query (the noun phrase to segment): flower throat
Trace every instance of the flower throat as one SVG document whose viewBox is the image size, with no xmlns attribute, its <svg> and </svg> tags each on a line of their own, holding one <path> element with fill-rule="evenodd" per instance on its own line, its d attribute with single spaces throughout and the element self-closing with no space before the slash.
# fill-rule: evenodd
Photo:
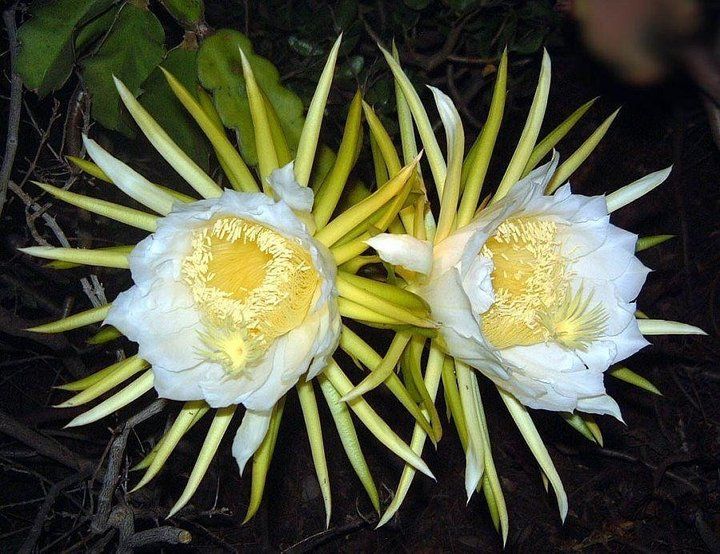
<svg viewBox="0 0 720 554">
<path fill-rule="evenodd" d="M 261 357 L 272 340 L 299 326 L 307 314 L 320 280 L 309 253 L 297 242 L 262 224 L 232 216 L 216 218 L 193 232 L 190 254 L 182 261 L 182 275 L 205 319 L 206 331 L 202 335 L 203 343 L 208 347 L 199 354 L 224 366 L 228 373 L 237 373 Z"/>
<path fill-rule="evenodd" d="M 603 333 L 607 317 L 601 305 L 591 306 L 592 294 L 586 295 L 582 290 L 572 291 L 567 273 L 567 262 L 560 252 L 557 223 L 550 220 L 529 217 L 505 220 L 482 248 L 481 255 L 493 259 L 494 267 L 491 277 L 496 300 L 489 310 L 482 314 L 483 334 L 497 348 L 533 345 L 553 340 L 568 348 L 584 350 Z"/>
</svg>

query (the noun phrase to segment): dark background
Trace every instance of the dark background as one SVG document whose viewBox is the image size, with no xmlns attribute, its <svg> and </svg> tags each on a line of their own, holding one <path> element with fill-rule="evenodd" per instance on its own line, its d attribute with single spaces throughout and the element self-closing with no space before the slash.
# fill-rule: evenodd
<svg viewBox="0 0 720 554">
<path fill-rule="evenodd" d="M 720 161 L 703 101 L 691 76 L 676 67 L 661 82 L 640 88 L 630 87 L 587 53 L 565 1 L 538 14 L 524 50 L 511 54 L 510 94 L 489 181 L 496 184 L 511 154 L 527 113 L 539 65 L 539 44 L 546 44 L 553 59 L 553 79 L 543 135 L 585 101 L 599 95 L 599 101 L 558 149 L 566 157 L 619 105 L 623 109 L 603 142 L 571 180 L 574 191 L 589 195 L 609 192 L 650 172 L 673 165 L 671 177 L 660 188 L 612 216 L 614 223 L 641 235 L 673 233 L 677 238 L 639 256 L 653 270 L 637 305 L 651 317 L 682 321 L 705 328 L 710 337 L 654 337 L 650 346 L 628 361 L 628 367 L 651 380 L 664 394 L 656 397 L 607 377 L 608 390 L 621 406 L 626 426 L 606 416 L 598 419 L 605 438 L 604 449 L 587 442 L 553 414 L 535 411 L 533 415 L 569 494 L 570 512 L 562 526 L 553 495 L 545 493 L 536 464 L 491 386 L 483 389 L 495 459 L 510 514 L 509 551 L 718 551 L 720 547 L 720 439 L 718 309 Z M 189 508 L 170 522 L 193 533 L 192 547 L 202 551 L 312 550 L 331 551 L 500 551 L 502 543 L 478 494 L 466 505 L 463 481 L 465 457 L 452 426 L 446 424 L 438 452 L 426 447 L 425 456 L 439 482 L 418 476 L 398 516 L 382 529 L 373 531 L 376 516 L 344 455 L 328 413 L 322 412 L 333 496 L 331 529 L 324 531 L 324 514 L 297 398 L 289 395 L 262 507 L 254 520 L 241 527 L 251 479 L 240 477 L 229 451 L 230 432 Z M 50 388 L 111 363 L 116 346 L 88 347 L 86 329 L 58 337 L 30 336 L 19 329 L 60 315 L 71 302 L 75 311 L 89 307 L 78 281 L 88 270 L 49 271 L 39 261 L 19 255 L 14 248 L 35 244 L 30 228 L 49 240 L 54 238 L 41 219 L 33 219 L 20 197 L 10 191 L 0 222 L 0 407 L 11 419 L 57 440 L 79 456 L 96 463 L 105 457 L 112 434 L 133 411 L 127 410 L 88 427 L 62 430 L 64 423 L 78 412 L 51 409 L 66 396 Z M 479 130 L 470 120 L 483 121 L 494 76 L 478 35 L 486 7 L 457 12 L 450 2 L 411 7 L 415 3 L 361 2 L 342 26 L 352 47 L 338 63 L 362 56 L 363 68 L 357 75 L 340 75 L 331 94 L 323 137 L 328 145 L 337 147 L 349 102 L 359 85 L 390 127 L 394 108 L 388 72 L 373 41 L 396 38 L 403 62 L 417 84 L 431 83 L 450 93 L 461 109 L 470 140 Z M 207 24 L 247 31 L 257 51 L 277 64 L 285 84 L 307 100 L 321 68 L 326 50 L 338 31 L 337 3 L 307 2 L 217 2 L 207 2 Z M 14 552 L 21 545 L 53 484 L 73 478 L 73 472 L 23 443 L 0 435 L 0 549 Z M 78 125 L 66 116 L 76 83 L 42 100 L 25 91 L 18 152 L 11 179 L 18 184 L 31 179 L 65 182 L 73 171 L 56 155 L 65 135 Z M 99 467 L 94 484 L 84 480 L 66 485 L 49 511 L 37 546 L 50 551 L 83 551 L 99 545 L 88 527 L 104 469 Z M 182 490 L 208 422 L 193 429 L 171 457 L 162 473 L 143 492 L 115 498 L 133 507 L 137 531 L 165 524 L 164 515 Z M 94 245 L 127 244 L 137 238 L 122 227 L 54 201 L 48 210 L 73 243 Z M 396 486 L 403 465 L 357 426 L 385 506 Z M 138 169 L 153 180 L 170 176 L 147 144 L 109 135 Z M 129 436 L 125 462 L 132 467 L 162 431 L 173 409 L 142 423 Z M 379 388 L 368 398 L 408 438 L 412 423 Z M 110 298 L 128 286 L 128 277 L 109 269 L 95 271 Z M 9 56 L 3 52 L 2 111 L 8 97 Z M 524 9 L 533 2 L 495 2 L 499 14 Z M 289 36 L 318 46 L 319 52 L 305 57 Z M 25 182 L 22 190 L 45 205 L 49 201 Z M 356 168 L 356 174 L 371 170 L 368 164 Z M 439 413 L 446 411 L 439 394 Z"/>
</svg>

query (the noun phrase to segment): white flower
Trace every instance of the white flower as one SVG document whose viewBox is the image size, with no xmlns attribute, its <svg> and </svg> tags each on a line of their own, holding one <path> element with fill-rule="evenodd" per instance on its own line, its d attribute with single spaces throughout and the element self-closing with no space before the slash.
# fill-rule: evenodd
<svg viewBox="0 0 720 554">
<path fill-rule="evenodd" d="M 176 203 L 170 213 L 158 221 L 157 231 L 139 243 L 129 257 L 134 286 L 117 297 L 105 322 L 112 325 L 139 345 L 139 355 L 152 364 L 155 388 L 160 396 L 175 400 L 205 400 L 212 408 L 241 404 L 248 408 L 233 449 L 241 467 L 263 439 L 273 406 L 305 373 L 308 380 L 324 368 L 339 341 L 340 321 L 336 303 L 335 264 L 329 252 L 311 237 L 305 226 L 284 200 L 276 201 L 261 193 L 243 193 L 227 190 L 220 197 L 187 204 Z"/>
<path fill-rule="evenodd" d="M 557 158 L 514 185 L 508 195 L 480 213 L 476 219 L 435 246 L 431 273 L 418 292 L 431 304 L 433 318 L 441 325 L 440 331 L 448 353 L 484 374 L 528 407 L 570 412 L 574 410 L 620 416 L 618 405 L 604 390 L 603 375 L 610 365 L 624 359 L 648 344 L 641 334 L 635 317 L 635 300 L 649 271 L 634 255 L 637 236 L 610 224 L 606 198 L 572 194 L 567 184 L 550 197 L 543 194 L 557 164 Z"/>
</svg>

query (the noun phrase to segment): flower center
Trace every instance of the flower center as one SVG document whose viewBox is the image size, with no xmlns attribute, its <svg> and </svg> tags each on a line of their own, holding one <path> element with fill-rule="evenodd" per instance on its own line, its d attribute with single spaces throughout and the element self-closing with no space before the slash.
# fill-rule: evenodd
<svg viewBox="0 0 720 554">
<path fill-rule="evenodd" d="M 274 339 L 299 326 L 305 318 L 321 279 L 313 264 L 310 254 L 299 242 L 284 236 L 262 224 L 232 216 L 225 216 L 210 221 L 206 226 L 196 229 L 192 234 L 191 252 L 182 262 L 182 275 L 205 319 L 206 330 L 201 336 L 207 349 L 199 353 L 204 357 L 222 364 L 229 373 L 237 373 L 260 358 Z"/>
<path fill-rule="evenodd" d="M 568 348 L 583 350 L 603 333 L 607 317 L 604 308 L 598 304 L 591 306 L 592 294 L 585 295 L 582 289 L 572 291 L 566 259 L 561 255 L 557 222 L 534 217 L 505 220 L 482 248 L 481 255 L 493 259 L 494 268 L 491 277 L 496 301 L 482 316 L 483 332 L 489 342 L 497 348 L 531 345 L 553 340 Z"/>
</svg>

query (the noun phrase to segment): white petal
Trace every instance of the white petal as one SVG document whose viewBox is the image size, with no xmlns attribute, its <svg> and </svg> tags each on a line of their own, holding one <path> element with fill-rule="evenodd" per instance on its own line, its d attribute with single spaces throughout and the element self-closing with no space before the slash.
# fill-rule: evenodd
<svg viewBox="0 0 720 554">
<path fill-rule="evenodd" d="M 627 327 L 619 334 L 611 338 L 616 346 L 617 350 L 615 358 L 610 363 L 616 363 L 629 357 L 650 344 L 641 333 L 636 319 L 633 317 Z"/>
<path fill-rule="evenodd" d="M 203 397 L 210 406 L 214 408 L 225 407 L 234 404 L 243 404 L 244 399 L 267 382 L 271 374 L 273 365 L 272 360 L 274 350 L 272 346 L 257 364 L 246 368 L 236 376 L 231 376 L 224 372 L 219 376 L 208 379 L 203 379 L 199 384 Z M 274 404 L 270 404 L 266 409 L 270 409 Z"/>
<path fill-rule="evenodd" d="M 262 442 L 268 430 L 272 411 L 260 412 L 247 410 L 244 415 L 240 426 L 235 436 L 232 447 L 232 453 L 236 460 L 238 465 L 241 476 L 245 466 L 250 457 L 254 454 Z"/>
<path fill-rule="evenodd" d="M 645 282 L 651 270 L 647 267 L 637 258 L 633 256 L 625 270 L 620 276 L 613 280 L 613 284 L 622 298 L 628 302 L 633 300 L 637 297 Z"/>
<path fill-rule="evenodd" d="M 320 315 L 320 325 L 318 331 L 318 339 L 315 355 L 308 369 L 307 378 L 309 380 L 317 376 L 326 366 L 329 362 L 332 355 L 337 348 L 339 341 L 342 326 L 341 319 L 334 302 L 326 303 L 324 308 L 325 312 Z"/>
<path fill-rule="evenodd" d="M 561 245 L 561 254 L 571 262 L 592 254 L 603 246 L 607 238 L 609 223 L 609 216 L 605 215 L 602 219 L 589 220 L 579 223 L 573 223 L 569 225 L 558 225 L 558 239 Z"/>
<path fill-rule="evenodd" d="M 462 281 L 463 288 L 471 304 L 473 314 L 479 315 L 485 313 L 491 306 L 495 299 L 491 277 L 494 266 L 492 260 L 483 256 L 476 255 L 467 271 L 463 276 Z"/>
<path fill-rule="evenodd" d="M 205 362 L 201 362 L 196 366 L 183 371 L 168 371 L 157 365 L 152 366 L 154 377 L 153 385 L 157 392 L 159 397 L 173 400 L 182 401 L 195 400 L 204 396 L 198 383 L 204 379 L 216 379 L 220 380 L 225 374 L 224 370 L 218 365 Z"/>
<path fill-rule="evenodd" d="M 528 192 L 521 192 L 525 189 L 530 191 L 530 197 L 526 197 L 524 204 L 532 199 L 543 195 L 557 168 L 559 161 L 559 153 L 554 150 L 550 161 L 532 171 L 525 177 L 516 183 L 505 198 L 508 203 L 513 203 L 517 202 L 518 197 L 524 197 Z M 512 192 L 516 196 L 511 196 Z"/>
<path fill-rule="evenodd" d="M 601 373 L 607 370 L 612 363 L 617 358 L 618 348 L 614 340 L 602 339 L 593 341 L 585 350 L 579 350 L 575 353 L 589 369 L 595 372 Z"/>
<path fill-rule="evenodd" d="M 197 366 L 200 361 L 197 351 L 202 345 L 197 331 L 200 327 L 200 317 L 192 303 L 187 297 L 187 291 L 177 285 L 160 283 L 144 293 L 137 285 L 122 293 L 116 298 L 105 322 L 116 327 L 131 340 L 139 344 L 139 355 L 153 365 L 168 371 L 184 371 Z"/>
<path fill-rule="evenodd" d="M 267 179 L 268 183 L 279 199 L 287 204 L 294 210 L 308 212 L 312 210 L 314 199 L 313 191 L 308 187 L 302 186 L 296 181 L 294 173 L 294 162 L 290 162 L 281 168 L 274 170 Z"/>
<path fill-rule="evenodd" d="M 616 401 L 606 394 L 595 396 L 596 397 L 583 398 L 578 401 L 577 409 L 584 412 L 600 414 L 606 415 L 610 415 L 622 422 L 624 422 L 620 409 Z"/>
<path fill-rule="evenodd" d="M 398 235 L 386 233 L 380 233 L 364 242 L 377 251 L 379 256 L 386 262 L 426 275 L 431 272 L 433 260 L 433 251 L 430 243 L 405 234 Z"/>
<path fill-rule="evenodd" d="M 420 290 L 420 294 L 430 305 L 433 319 L 443 327 L 449 328 L 462 336 L 470 338 L 480 338 L 480 332 L 477 322 L 473 316 L 470 302 L 463 288 L 458 270 L 454 269 L 447 272 L 431 283 Z"/>
<path fill-rule="evenodd" d="M 433 250 L 432 271 L 432 275 L 431 280 L 451 270 L 460 263 L 463 257 L 468 252 L 473 251 L 468 249 L 468 244 L 476 235 L 481 234 L 483 238 L 480 244 L 474 254 L 479 253 L 479 249 L 484 243 L 488 236 L 480 226 L 475 222 L 452 234 L 434 246 Z"/>
</svg>

